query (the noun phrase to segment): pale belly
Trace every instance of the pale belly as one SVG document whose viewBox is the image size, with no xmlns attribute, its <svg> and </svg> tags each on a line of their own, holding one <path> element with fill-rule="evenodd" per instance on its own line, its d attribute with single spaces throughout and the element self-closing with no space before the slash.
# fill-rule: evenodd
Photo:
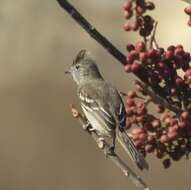
<svg viewBox="0 0 191 190">
<path fill-rule="evenodd" d="M 96 118 L 94 114 L 91 113 L 93 112 L 87 112 L 85 108 L 82 107 L 84 113 L 86 117 L 91 125 L 94 131 L 95 130 L 98 134 L 99 135 L 105 137 L 113 137 L 115 132 L 116 131 L 107 128 L 106 124 L 103 120 L 99 119 Z"/>
</svg>

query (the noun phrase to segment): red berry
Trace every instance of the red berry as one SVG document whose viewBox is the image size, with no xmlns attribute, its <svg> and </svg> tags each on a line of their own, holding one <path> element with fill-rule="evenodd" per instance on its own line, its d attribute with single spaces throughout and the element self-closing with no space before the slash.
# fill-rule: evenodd
<svg viewBox="0 0 191 190">
<path fill-rule="evenodd" d="M 155 141 L 155 137 L 152 135 L 148 135 L 147 140 L 148 143 L 154 143 Z"/>
<path fill-rule="evenodd" d="M 175 82 L 177 87 L 179 87 L 183 84 L 183 80 L 180 78 L 176 78 Z"/>
<path fill-rule="evenodd" d="M 185 75 L 187 77 L 189 77 L 191 74 L 191 69 L 187 69 L 189 70 L 186 70 Z"/>
<path fill-rule="evenodd" d="M 154 151 L 155 147 L 153 145 L 149 144 L 148 143 L 145 147 L 145 151 L 148 153 L 150 153 Z"/>
<path fill-rule="evenodd" d="M 158 150 L 157 150 L 154 152 L 157 158 L 159 159 L 163 158 L 164 154 L 162 151 Z"/>
<path fill-rule="evenodd" d="M 136 13 L 139 15 L 143 14 L 145 11 L 145 9 L 144 8 L 140 6 L 136 6 Z"/>
<path fill-rule="evenodd" d="M 133 90 L 129 91 L 128 91 L 127 95 L 129 98 L 133 98 L 137 96 L 136 91 L 131 91 Z"/>
<path fill-rule="evenodd" d="M 145 141 L 147 140 L 147 134 L 145 133 L 140 133 L 138 137 L 140 139 L 138 140 Z"/>
<path fill-rule="evenodd" d="M 168 128 L 168 133 L 172 133 L 177 131 L 177 129 L 176 128 L 171 126 L 171 127 Z"/>
<path fill-rule="evenodd" d="M 187 120 L 190 116 L 190 113 L 187 111 L 185 111 L 181 113 L 181 117 L 183 120 Z"/>
<path fill-rule="evenodd" d="M 161 143 L 165 143 L 169 141 L 169 137 L 165 134 L 163 134 L 162 136 L 161 134 L 160 141 Z"/>
<path fill-rule="evenodd" d="M 190 18 L 187 22 L 187 25 L 191 27 L 191 20 Z"/>
<path fill-rule="evenodd" d="M 178 134 L 178 132 L 176 131 L 171 131 L 173 132 L 168 132 L 168 134 L 167 134 L 169 139 L 171 140 L 175 140 L 177 138 Z"/>
<path fill-rule="evenodd" d="M 132 65 L 131 64 L 131 68 L 132 72 L 136 72 L 141 68 L 141 64 L 138 63 L 134 61 Z"/>
<path fill-rule="evenodd" d="M 146 8 L 149 10 L 151 10 L 155 9 L 155 6 L 153 2 L 147 2 L 146 4 Z"/>
<path fill-rule="evenodd" d="M 165 66 L 164 62 L 161 62 L 157 63 L 157 64 L 160 69 L 164 69 L 165 67 Z"/>
<path fill-rule="evenodd" d="M 164 122 L 167 117 L 171 117 L 170 116 L 168 112 L 165 112 L 161 114 L 160 119 L 160 120 Z"/>
<path fill-rule="evenodd" d="M 134 143 L 135 147 L 138 148 L 143 145 L 143 142 L 140 140 L 135 140 Z"/>
<path fill-rule="evenodd" d="M 131 30 L 131 26 L 129 22 L 128 22 L 123 25 L 123 29 L 126 31 L 130 31 Z"/>
<path fill-rule="evenodd" d="M 126 64 L 125 67 L 124 67 L 126 72 L 132 72 L 131 67 L 131 65 L 130 64 Z"/>
<path fill-rule="evenodd" d="M 129 43 L 130 44 L 127 44 L 126 48 L 128 52 L 129 50 L 129 52 L 135 49 L 134 45 Z"/>
<path fill-rule="evenodd" d="M 133 51 L 130 51 L 127 57 L 128 61 L 131 63 L 136 59 L 138 58 L 138 52 L 135 50 L 131 50 Z"/>
<path fill-rule="evenodd" d="M 169 126 L 171 122 L 171 118 L 170 117 L 166 117 L 164 120 L 164 123 L 168 126 Z"/>
<path fill-rule="evenodd" d="M 145 133 L 145 130 L 142 128 L 135 127 L 137 128 L 133 128 L 131 133 L 134 134 L 138 134 Z"/>
<path fill-rule="evenodd" d="M 144 116 L 142 115 L 140 116 L 136 116 L 136 121 L 140 123 L 141 122 L 143 122 L 144 118 Z"/>
<path fill-rule="evenodd" d="M 164 111 L 164 107 L 160 106 L 162 105 L 157 105 L 156 110 L 158 113 L 163 113 Z"/>
<path fill-rule="evenodd" d="M 154 49 L 150 49 L 148 52 L 148 57 L 151 58 L 155 58 L 157 55 L 157 51 Z"/>
<path fill-rule="evenodd" d="M 141 62 L 142 62 L 146 61 L 147 57 L 148 57 L 146 52 L 140 52 L 139 54 L 139 58 Z"/>
<path fill-rule="evenodd" d="M 129 11 L 132 7 L 132 0 L 126 0 L 123 5 L 123 9 Z"/>
<path fill-rule="evenodd" d="M 179 124 L 178 122 L 179 128 L 183 129 L 187 127 L 186 122 L 179 122 Z"/>
<path fill-rule="evenodd" d="M 131 98 L 127 98 L 126 101 L 127 106 L 131 107 L 136 105 L 135 104 L 135 103 L 133 99 Z"/>
<path fill-rule="evenodd" d="M 189 6 L 184 9 L 184 10 L 186 14 L 191 15 L 191 6 Z"/>
<path fill-rule="evenodd" d="M 174 54 L 175 53 L 171 50 L 167 50 L 165 53 L 165 55 L 166 59 L 170 59 L 173 58 Z"/>
<path fill-rule="evenodd" d="M 159 120 L 154 120 L 152 123 L 153 128 L 161 127 L 160 126 L 161 124 Z"/>
<path fill-rule="evenodd" d="M 135 45 L 135 49 L 138 53 L 139 52 L 145 51 L 146 45 L 145 47 L 145 43 L 142 41 L 138 41 Z"/>
<path fill-rule="evenodd" d="M 130 9 L 129 11 L 124 11 L 124 18 L 128 19 L 132 17 L 133 13 Z"/>
<path fill-rule="evenodd" d="M 182 47 L 178 46 L 177 48 L 176 46 L 175 53 L 176 57 L 178 55 L 183 56 L 185 52 L 184 51 Z"/>
<path fill-rule="evenodd" d="M 135 20 L 133 23 L 132 21 L 130 28 L 131 26 L 131 30 L 136 31 L 138 30 L 139 26 L 137 22 Z"/>
<path fill-rule="evenodd" d="M 169 168 L 171 166 L 171 162 L 169 158 L 168 158 L 164 160 L 163 161 L 163 165 L 165 169 Z"/>
<path fill-rule="evenodd" d="M 139 138 L 139 134 L 132 134 L 132 138 L 134 141 L 139 140 L 141 140 Z"/>
</svg>

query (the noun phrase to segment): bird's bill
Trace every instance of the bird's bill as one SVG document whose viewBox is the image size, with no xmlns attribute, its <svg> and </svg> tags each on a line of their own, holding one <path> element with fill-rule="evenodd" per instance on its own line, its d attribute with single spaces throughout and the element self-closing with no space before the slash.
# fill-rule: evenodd
<svg viewBox="0 0 191 190">
<path fill-rule="evenodd" d="M 64 72 L 66 73 L 64 74 L 70 74 L 72 72 L 69 70 Z"/>
</svg>

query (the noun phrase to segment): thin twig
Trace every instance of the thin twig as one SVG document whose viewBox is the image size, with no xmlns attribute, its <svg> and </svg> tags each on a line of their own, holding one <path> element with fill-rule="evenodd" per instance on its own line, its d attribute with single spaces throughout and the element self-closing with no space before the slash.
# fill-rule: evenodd
<svg viewBox="0 0 191 190">
<path fill-rule="evenodd" d="M 57 0 L 57 1 L 62 8 L 67 12 L 68 12 L 71 17 L 84 29 L 87 33 L 101 45 L 113 56 L 122 64 L 124 65 L 128 63 L 127 59 L 126 61 L 126 56 L 122 53 L 105 37 L 81 15 L 77 9 L 66 0 Z M 142 67 L 139 70 L 134 73 L 144 85 L 144 86 L 148 86 L 147 90 L 147 94 L 152 97 L 153 100 L 157 103 L 164 107 L 169 109 L 174 112 L 175 110 L 177 114 L 181 112 L 181 110 L 179 109 L 175 109 L 164 99 L 166 99 L 166 95 L 164 89 L 158 85 L 154 86 L 151 86 L 148 81 L 148 73 L 146 68 Z"/>
<path fill-rule="evenodd" d="M 107 157 L 109 159 L 118 167 L 121 169 L 125 176 L 129 177 L 129 178 L 136 186 L 141 188 L 145 190 L 150 190 L 150 189 L 147 185 L 141 178 L 140 176 L 136 175 L 137 174 L 133 171 L 131 169 L 119 156 L 117 153 L 112 153 L 114 154 L 108 154 Z M 83 129 L 87 129 L 84 131 L 87 131 L 92 137 L 98 145 L 98 146 L 104 153 L 105 154 L 110 147 L 108 143 L 105 141 L 104 140 L 100 141 L 99 138 L 99 137 L 95 131 L 87 130 L 90 129 L 85 126 L 90 126 L 87 122 L 86 118 L 72 105 L 71 108 L 72 113 L 73 117 L 78 119 L 81 124 Z"/>
<path fill-rule="evenodd" d="M 181 0 L 186 2 L 190 4 L 191 4 L 191 0 Z"/>
</svg>

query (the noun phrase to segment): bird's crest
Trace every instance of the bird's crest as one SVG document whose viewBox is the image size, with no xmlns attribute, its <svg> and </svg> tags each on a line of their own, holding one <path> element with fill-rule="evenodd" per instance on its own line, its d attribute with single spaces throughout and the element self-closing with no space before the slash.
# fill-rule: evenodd
<svg viewBox="0 0 191 190">
<path fill-rule="evenodd" d="M 77 55 L 75 59 L 74 60 L 72 65 L 74 65 L 78 63 L 86 57 L 88 56 L 88 51 L 84 49 L 82 49 Z"/>
</svg>

